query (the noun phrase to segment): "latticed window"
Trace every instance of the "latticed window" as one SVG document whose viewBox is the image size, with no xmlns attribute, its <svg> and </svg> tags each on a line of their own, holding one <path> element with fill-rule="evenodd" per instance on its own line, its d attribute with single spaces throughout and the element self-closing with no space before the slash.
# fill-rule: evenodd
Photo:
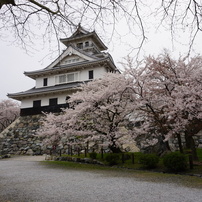
<svg viewBox="0 0 202 202">
<path fill-rule="evenodd" d="M 74 80 L 74 74 L 67 74 L 67 82 L 73 82 Z"/>
<path fill-rule="evenodd" d="M 86 41 L 85 43 L 85 47 L 89 47 L 89 41 Z"/>
<path fill-rule="evenodd" d="M 79 77 L 78 72 L 74 72 L 74 73 L 65 74 L 63 75 L 59 75 L 55 77 L 56 81 L 56 84 L 60 84 L 73 82 L 78 81 Z"/>
<path fill-rule="evenodd" d="M 78 43 L 77 46 L 78 48 L 83 49 L 83 43 Z"/>
<path fill-rule="evenodd" d="M 66 83 L 66 75 L 60 75 L 59 78 L 59 83 Z"/>
</svg>

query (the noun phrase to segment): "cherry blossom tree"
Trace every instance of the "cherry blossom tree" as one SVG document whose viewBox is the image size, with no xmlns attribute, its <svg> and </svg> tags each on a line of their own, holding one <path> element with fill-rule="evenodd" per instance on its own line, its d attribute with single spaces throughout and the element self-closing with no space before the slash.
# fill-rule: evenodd
<svg viewBox="0 0 202 202">
<path fill-rule="evenodd" d="M 182 58 L 174 60 L 166 53 L 155 58 L 151 56 L 145 59 L 144 64 L 141 64 L 135 68 L 131 59 L 127 59 L 126 70 L 124 74 L 107 74 L 102 78 L 82 85 L 79 91 L 71 96 L 69 103 L 70 108 L 64 109 L 62 114 L 59 115 L 47 114 L 43 126 L 40 130 L 42 136 L 51 143 L 63 144 L 69 137 L 83 137 L 81 141 L 86 141 L 90 140 L 97 141 L 103 140 L 112 152 L 119 152 L 122 141 L 122 137 L 126 134 L 137 140 L 140 139 L 140 146 L 143 147 L 158 144 L 160 148 L 158 153 L 160 154 L 166 150 L 170 150 L 168 140 L 173 137 L 177 137 L 181 153 L 183 149 L 181 142 L 181 136 L 184 135 L 186 140 L 186 147 L 191 150 L 194 158 L 197 159 L 193 136 L 197 134 L 202 128 L 202 57 L 198 56 L 189 60 Z"/>
<path fill-rule="evenodd" d="M 43 141 L 45 145 L 53 147 L 57 147 L 60 143 L 62 137 L 63 131 L 61 126 L 63 121 L 61 118 L 63 116 L 58 116 L 52 113 L 48 113 L 50 114 L 45 114 L 46 118 L 46 119 L 42 121 L 43 127 L 43 129 L 40 128 L 38 132 L 39 136 L 43 138 Z"/>
<path fill-rule="evenodd" d="M 5 100 L 2 100 L 0 103 L 0 132 L 1 132 L 7 127 L 20 116 L 20 108 L 19 103 L 13 101 L 9 99 Z"/>
<path fill-rule="evenodd" d="M 137 116 L 141 117 L 142 122 L 141 129 L 145 134 L 150 134 L 156 136 L 160 135 L 165 141 L 172 137 L 177 137 L 179 142 L 180 149 L 182 152 L 181 135 L 185 135 L 186 143 L 187 148 L 191 149 L 194 158 L 197 159 L 193 137 L 195 135 L 202 129 L 202 85 L 201 81 L 202 77 L 202 57 L 197 57 L 193 58 L 189 61 L 186 61 L 186 58 L 181 58 L 178 60 L 173 60 L 168 54 L 164 54 L 157 57 L 150 57 L 146 58 L 145 65 L 141 68 L 134 69 L 129 67 L 128 71 L 129 75 L 134 79 L 134 92 L 136 95 L 136 112 Z M 129 61 L 129 66 L 131 66 L 131 61 Z"/>
<path fill-rule="evenodd" d="M 101 141 L 101 145 L 106 144 L 112 153 L 120 152 L 122 142 L 121 138 L 125 135 L 132 135 L 133 131 L 126 126 L 130 124 L 130 116 L 133 108 L 131 88 L 127 79 L 121 74 L 108 73 L 102 78 L 82 85 L 80 91 L 72 95 L 70 99 L 68 100 L 71 107 L 63 110 L 63 113 L 59 115 L 47 114 L 43 126 L 40 130 L 41 136 L 46 137 L 45 141 L 49 141 L 53 142 L 56 141 L 62 143 L 63 137 L 84 137 L 85 141 Z"/>
</svg>

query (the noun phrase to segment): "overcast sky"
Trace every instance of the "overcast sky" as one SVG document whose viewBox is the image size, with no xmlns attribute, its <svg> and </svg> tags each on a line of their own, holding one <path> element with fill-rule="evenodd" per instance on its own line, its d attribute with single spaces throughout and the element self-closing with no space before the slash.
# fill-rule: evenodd
<svg viewBox="0 0 202 202">
<path fill-rule="evenodd" d="M 25 71 L 32 71 L 44 68 L 50 63 L 51 63 L 54 58 L 47 57 L 43 59 L 50 51 L 49 48 L 42 49 L 43 46 L 37 43 L 33 45 L 35 50 L 28 54 L 21 48 L 15 46 L 9 41 L 13 40 L 8 38 L 4 41 L 0 40 L 0 84 L 1 88 L 0 93 L 0 100 L 7 99 L 7 93 L 14 93 L 23 91 L 27 90 L 31 88 L 35 85 L 34 80 L 25 76 L 23 73 Z M 154 54 L 156 55 L 162 52 L 164 48 L 169 49 L 172 53 L 173 56 L 177 56 L 180 54 L 184 54 L 189 48 L 185 45 L 187 40 L 185 32 L 179 33 L 179 37 L 180 41 L 173 46 L 171 42 L 170 33 L 163 31 L 157 33 L 155 32 L 147 33 L 149 37 L 147 43 L 142 50 L 141 56 L 145 55 Z M 116 66 L 120 67 L 119 61 L 131 51 L 127 43 L 135 47 L 135 36 L 127 35 L 121 42 L 116 36 L 112 37 L 112 41 L 108 42 L 104 41 L 107 46 L 109 47 L 108 51 L 114 59 Z M 201 46 L 202 38 L 202 33 L 199 33 L 196 40 L 194 45 L 195 51 L 192 55 L 201 54 L 202 56 L 202 50 Z M 69 33 L 70 36 L 73 33 Z"/>
</svg>

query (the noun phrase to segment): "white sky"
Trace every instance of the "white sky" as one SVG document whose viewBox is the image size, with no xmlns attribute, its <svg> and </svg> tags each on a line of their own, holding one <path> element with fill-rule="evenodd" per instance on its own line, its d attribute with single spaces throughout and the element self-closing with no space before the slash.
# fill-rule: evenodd
<svg viewBox="0 0 202 202">
<path fill-rule="evenodd" d="M 35 86 L 35 82 L 30 78 L 26 77 L 23 73 L 25 71 L 32 71 L 44 68 L 50 63 L 52 62 L 54 58 L 51 59 L 47 57 L 43 59 L 46 55 L 50 53 L 49 48 L 42 49 L 43 45 L 39 45 L 40 42 L 33 45 L 36 50 L 29 54 L 26 53 L 22 48 L 13 46 L 10 41 L 12 41 L 12 36 L 4 41 L 0 40 L 0 100 L 7 99 L 7 93 L 14 93 L 27 90 Z M 169 31 L 160 31 L 159 30 L 157 34 L 154 30 L 146 34 L 148 38 L 147 43 L 142 49 L 141 56 L 145 55 L 148 56 L 149 54 L 156 55 L 162 52 L 164 48 L 166 48 L 171 51 L 172 55 L 176 57 L 180 54 L 185 54 L 188 49 L 187 43 L 188 43 L 187 33 L 182 31 L 178 33 L 179 36 L 176 42 L 172 45 Z M 117 67 L 121 67 L 119 63 L 121 59 L 130 53 L 130 49 L 128 45 L 135 47 L 137 44 L 137 38 L 133 35 L 125 35 L 124 31 L 125 27 L 122 24 L 119 33 L 124 37 L 120 40 L 115 34 L 110 42 L 104 41 L 105 45 L 109 47 L 108 51 L 112 56 L 114 60 Z M 202 33 L 199 33 L 196 39 L 194 44 L 195 52 L 193 52 L 193 56 L 196 56 L 198 54 L 202 54 L 201 41 L 202 43 Z M 47 48 L 49 44 L 45 44 Z M 132 55 L 136 55 L 134 51 Z M 97 31 L 98 35 L 101 34 Z M 70 36 L 72 33 L 67 34 Z M 102 35 L 101 38 L 105 38 Z"/>
</svg>

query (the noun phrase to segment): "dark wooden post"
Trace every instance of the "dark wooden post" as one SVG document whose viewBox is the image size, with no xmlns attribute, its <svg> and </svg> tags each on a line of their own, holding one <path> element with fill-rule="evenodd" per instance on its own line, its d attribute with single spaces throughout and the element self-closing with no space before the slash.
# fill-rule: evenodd
<svg viewBox="0 0 202 202">
<path fill-rule="evenodd" d="M 193 167 L 193 158 L 192 154 L 193 153 L 189 154 L 189 161 L 190 169 L 193 169 L 194 165 Z"/>
<path fill-rule="evenodd" d="M 130 154 L 132 155 L 132 164 L 134 164 L 134 153 Z"/>
<path fill-rule="evenodd" d="M 124 153 L 122 153 L 122 162 L 124 165 L 124 159 L 125 161 L 124 157 Z"/>
<path fill-rule="evenodd" d="M 104 150 L 102 146 L 101 148 L 101 159 L 105 158 L 104 157 Z"/>
<path fill-rule="evenodd" d="M 73 155 L 72 146 L 70 148 L 70 155 L 72 156 Z"/>
<path fill-rule="evenodd" d="M 87 157 L 87 148 L 85 148 L 85 157 Z"/>
<path fill-rule="evenodd" d="M 194 166 L 193 159 L 192 151 L 190 150 L 186 150 L 186 153 L 188 157 L 189 163 L 189 168 L 192 169 L 193 169 Z"/>
<path fill-rule="evenodd" d="M 87 142 L 86 150 L 88 151 L 86 151 L 88 154 L 89 146 L 89 142 Z"/>
<path fill-rule="evenodd" d="M 80 156 L 80 148 L 78 146 L 77 153 L 78 151 L 78 156 Z"/>
</svg>

